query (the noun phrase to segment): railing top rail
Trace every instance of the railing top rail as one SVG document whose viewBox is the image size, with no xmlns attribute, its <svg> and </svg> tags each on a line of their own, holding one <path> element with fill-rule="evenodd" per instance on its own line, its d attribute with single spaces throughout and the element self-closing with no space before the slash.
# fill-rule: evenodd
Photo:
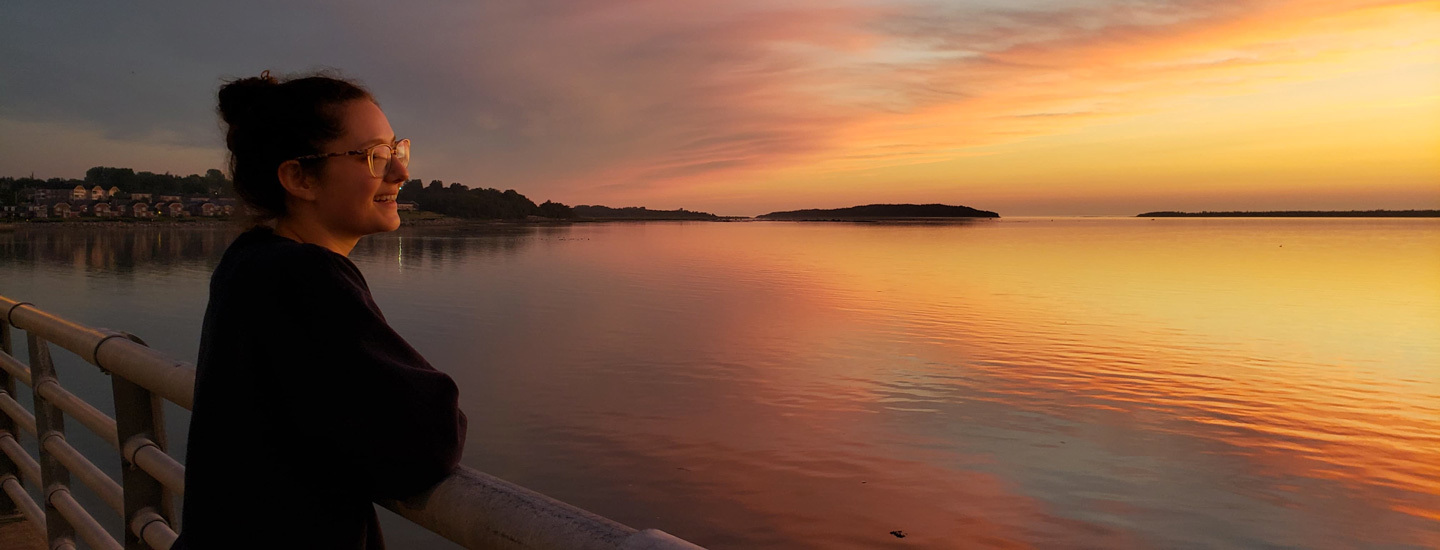
<svg viewBox="0 0 1440 550">
<path fill-rule="evenodd" d="M 8 324 L 31 333 L 74 353 L 93 365 L 119 375 L 188 410 L 192 408 L 195 370 L 192 364 L 174 360 L 161 353 L 132 341 L 123 333 L 84 326 L 41 310 L 32 304 L 0 296 L 0 313 Z"/>
<path fill-rule="evenodd" d="M 698 546 L 658 530 L 650 529 L 640 531 L 509 482 L 460 465 L 444 480 L 424 493 L 402 501 L 382 501 L 380 505 L 467 548 L 554 549 L 582 548 L 616 550 L 702 550 Z"/>
</svg>

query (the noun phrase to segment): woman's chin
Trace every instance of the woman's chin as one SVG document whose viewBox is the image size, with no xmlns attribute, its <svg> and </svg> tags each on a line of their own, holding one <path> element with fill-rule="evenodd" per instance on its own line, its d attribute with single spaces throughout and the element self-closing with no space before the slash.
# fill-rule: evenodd
<svg viewBox="0 0 1440 550">
<path fill-rule="evenodd" d="M 378 213 L 376 227 L 376 232 L 386 232 L 393 231 L 399 228 L 401 222 L 399 214 L 394 202 L 376 203 Z"/>
<path fill-rule="evenodd" d="M 401 226 L 401 220 L 398 211 L 392 210 L 383 217 L 384 222 L 383 225 L 383 231 L 395 231 Z"/>
</svg>

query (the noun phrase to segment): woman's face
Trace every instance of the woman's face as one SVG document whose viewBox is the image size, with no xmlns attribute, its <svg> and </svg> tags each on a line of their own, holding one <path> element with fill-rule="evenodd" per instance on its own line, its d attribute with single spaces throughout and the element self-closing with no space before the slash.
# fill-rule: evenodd
<svg viewBox="0 0 1440 550">
<path fill-rule="evenodd" d="M 396 201 L 399 188 L 409 177 L 407 168 L 397 161 L 391 162 L 388 170 L 381 176 L 372 176 L 365 155 L 347 155 L 329 158 L 320 172 L 315 204 L 321 223 L 334 234 L 355 237 L 398 229 L 400 223 Z M 355 100 L 340 107 L 344 133 L 325 148 L 323 152 L 340 152 L 366 149 L 379 144 L 392 144 L 396 137 L 385 115 L 376 104 L 369 100 Z M 376 157 L 376 170 L 380 169 L 385 162 Z"/>
</svg>

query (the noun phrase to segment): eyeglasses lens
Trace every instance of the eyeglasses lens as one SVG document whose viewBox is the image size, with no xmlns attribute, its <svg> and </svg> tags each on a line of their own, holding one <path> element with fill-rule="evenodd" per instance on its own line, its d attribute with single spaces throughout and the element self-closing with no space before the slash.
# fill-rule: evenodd
<svg viewBox="0 0 1440 550">
<path fill-rule="evenodd" d="M 393 145 L 381 145 L 371 148 L 368 163 L 373 177 L 383 177 L 390 169 L 392 160 L 399 162 L 400 166 L 407 166 L 410 158 L 410 140 L 404 139 Z"/>
</svg>

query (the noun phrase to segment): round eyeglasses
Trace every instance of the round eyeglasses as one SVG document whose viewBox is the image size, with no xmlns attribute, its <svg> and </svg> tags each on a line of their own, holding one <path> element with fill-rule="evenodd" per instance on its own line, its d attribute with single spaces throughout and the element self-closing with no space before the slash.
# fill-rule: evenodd
<svg viewBox="0 0 1440 550">
<path fill-rule="evenodd" d="M 392 162 L 398 162 L 401 167 L 407 167 L 410 160 L 410 147 L 411 143 L 409 139 L 402 139 L 388 144 L 378 144 L 367 148 L 341 152 L 316 154 L 297 157 L 292 160 L 313 160 L 339 156 L 361 155 L 365 156 L 371 175 L 375 177 L 383 177 L 390 171 Z"/>
</svg>

